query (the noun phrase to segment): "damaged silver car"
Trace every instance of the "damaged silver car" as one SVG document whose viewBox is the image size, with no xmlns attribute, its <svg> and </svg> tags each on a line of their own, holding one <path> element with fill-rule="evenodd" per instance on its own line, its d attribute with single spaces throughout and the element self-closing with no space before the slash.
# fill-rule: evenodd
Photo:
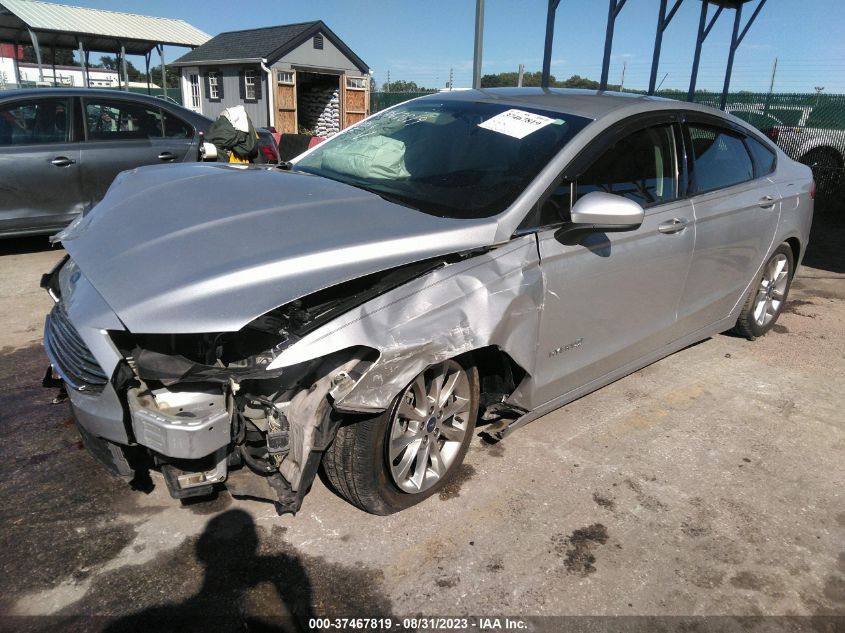
<svg viewBox="0 0 845 633">
<path fill-rule="evenodd" d="M 173 497 L 204 496 L 223 483 L 236 495 L 272 499 L 279 512 L 297 512 L 320 467 L 337 492 L 363 510 L 386 515 L 422 501 L 447 483 L 464 458 L 477 424 L 496 440 L 544 414 L 694 342 L 731 328 L 750 339 L 765 334 L 777 319 L 807 244 L 815 192 L 810 172 L 740 120 L 695 104 L 618 94 L 538 89 L 502 89 L 436 94 L 395 106 L 349 128 L 280 169 L 207 164 L 141 168 L 120 174 L 101 203 L 59 236 L 69 256 L 42 283 L 57 303 L 46 320 L 44 344 L 51 363 L 44 384 L 66 386 L 79 431 L 92 454 L 127 478 L 152 467 L 161 471 Z"/>
</svg>

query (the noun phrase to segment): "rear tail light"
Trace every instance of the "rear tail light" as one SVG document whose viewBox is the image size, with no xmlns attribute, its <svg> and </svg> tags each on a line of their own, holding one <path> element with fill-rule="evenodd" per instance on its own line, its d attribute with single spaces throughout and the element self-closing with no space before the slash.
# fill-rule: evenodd
<svg viewBox="0 0 845 633">
<path fill-rule="evenodd" d="M 816 197 L 817 190 L 817 186 L 815 180 L 813 180 L 811 184 L 809 194 L 810 194 L 810 198 L 814 200 Z"/>
<path fill-rule="evenodd" d="M 278 162 L 278 155 L 275 150 L 271 145 L 260 145 L 260 149 L 263 154 L 268 161 L 273 162 Z"/>
<path fill-rule="evenodd" d="M 778 139 L 779 133 L 779 128 L 775 127 L 769 129 L 765 132 L 768 137 L 774 142 L 776 143 Z"/>
</svg>

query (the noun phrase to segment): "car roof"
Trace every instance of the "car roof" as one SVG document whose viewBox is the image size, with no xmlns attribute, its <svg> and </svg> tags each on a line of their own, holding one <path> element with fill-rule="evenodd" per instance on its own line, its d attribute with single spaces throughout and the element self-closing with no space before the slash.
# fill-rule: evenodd
<svg viewBox="0 0 845 633">
<path fill-rule="evenodd" d="M 706 106 L 677 100 L 631 93 L 577 89 L 525 87 L 521 88 L 495 88 L 451 91 L 432 94 L 421 98 L 434 100 L 447 98 L 451 100 L 460 100 L 499 103 L 516 107 L 529 107 L 597 120 L 623 110 L 628 114 L 666 109 L 671 110 L 679 109 L 704 112 L 717 115 L 733 120 L 722 112 Z"/>
<path fill-rule="evenodd" d="M 41 98 L 50 97 L 84 96 L 97 97 L 120 98 L 164 106 L 176 111 L 181 115 L 188 117 L 192 116 L 204 120 L 208 118 L 182 106 L 158 97 L 140 93 L 111 89 L 60 87 L 62 88 L 29 88 L 0 91 L 0 102 L 13 99 L 33 97 Z"/>
</svg>

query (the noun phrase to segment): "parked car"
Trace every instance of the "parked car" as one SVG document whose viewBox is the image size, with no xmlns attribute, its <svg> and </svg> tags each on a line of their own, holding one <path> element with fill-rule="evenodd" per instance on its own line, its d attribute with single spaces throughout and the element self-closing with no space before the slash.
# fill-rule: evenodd
<svg viewBox="0 0 845 633">
<path fill-rule="evenodd" d="M 259 152 L 253 162 L 257 164 L 278 164 L 280 161 L 280 152 L 279 147 L 270 129 L 262 127 L 256 130 L 259 137 L 258 142 L 258 148 Z"/>
<path fill-rule="evenodd" d="M 438 491 L 458 470 L 480 419 L 495 440 L 573 400 L 697 341 L 732 328 L 749 339 L 768 333 L 784 307 L 791 280 L 806 250 L 815 192 L 810 172 L 741 120 L 700 105 L 619 94 L 525 88 L 440 93 L 400 104 L 356 124 L 297 158 L 291 170 L 206 164 L 143 168 L 120 176 L 99 205 L 60 236 L 70 257 L 42 281 L 57 303 L 46 320 L 44 342 L 51 364 L 44 384 L 66 385 L 77 426 L 91 452 L 112 470 L 128 477 L 144 469 L 159 468 L 174 498 L 207 494 L 222 481 L 236 494 L 273 498 L 279 512 L 297 512 L 320 466 L 338 493 L 365 511 L 386 515 L 417 503 Z"/>
<path fill-rule="evenodd" d="M 164 100 L 144 95 L 111 90 L 58 88 L 19 90 L 0 93 L 0 237 L 54 233 L 100 200 L 119 172 L 149 164 L 199 161 L 199 133 L 207 130 L 212 120 Z M 259 129 L 259 162 L 278 162 L 278 148 L 269 130 Z"/>
</svg>

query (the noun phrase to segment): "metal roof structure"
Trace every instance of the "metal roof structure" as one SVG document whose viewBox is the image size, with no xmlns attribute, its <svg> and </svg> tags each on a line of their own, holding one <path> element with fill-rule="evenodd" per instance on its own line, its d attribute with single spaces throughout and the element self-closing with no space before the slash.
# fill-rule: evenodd
<svg viewBox="0 0 845 633">
<path fill-rule="evenodd" d="M 209 35 L 184 21 L 136 14 L 71 6 L 31 0 L 0 0 L 0 41 L 11 43 L 30 43 L 29 29 L 40 35 L 41 44 L 75 50 L 81 40 L 86 49 L 107 52 L 121 52 L 121 43 L 126 53 L 144 55 L 160 44 L 190 47 L 197 47 L 210 39 Z"/>
<path fill-rule="evenodd" d="M 768 0 L 760 0 L 745 24 L 741 29 L 742 9 L 752 0 L 701 0 L 701 10 L 688 94 L 689 102 L 694 99 L 699 65 L 703 44 L 723 10 L 734 10 L 734 21 L 720 108 L 724 110 L 731 79 L 735 52 Z M 669 0 L 659 0 L 659 8 L 648 94 L 653 95 L 657 89 L 655 85 L 661 50 L 663 34 L 684 0 L 672 0 L 672 7 L 668 7 Z M 627 0 L 608 0 L 608 12 L 600 88 L 603 91 L 607 89 L 609 68 L 610 63 L 615 23 Z M 548 0 L 544 57 L 542 75 L 542 86 L 549 86 L 552 47 L 555 25 L 555 14 L 561 0 Z M 480 87 L 480 57 L 478 24 L 483 18 L 484 0 L 476 0 L 476 55 L 473 87 Z M 708 15 L 711 4 L 715 9 L 712 16 Z"/>
<path fill-rule="evenodd" d="M 123 86 L 128 85 L 126 54 L 136 54 L 145 56 L 148 79 L 151 53 L 155 48 L 161 57 L 162 85 L 166 85 L 164 46 L 169 45 L 194 48 L 208 41 L 211 36 L 182 20 L 163 18 L 130 13 L 71 6 L 33 0 L 0 0 L 0 42 L 15 44 L 31 44 L 36 52 L 40 81 L 44 81 L 41 47 L 50 47 L 53 52 L 53 75 L 55 79 L 55 49 L 78 49 L 83 66 L 84 84 L 88 85 L 88 56 L 91 51 L 116 53 L 122 69 Z M 21 83 L 17 57 L 15 57 L 16 84 Z"/>
<path fill-rule="evenodd" d="M 226 32 L 218 34 L 202 45 L 179 58 L 171 65 L 182 66 L 238 61 L 263 61 L 273 63 L 292 50 L 318 33 L 322 33 L 351 61 L 363 72 L 370 72 L 367 64 L 350 49 L 322 20 L 300 23 Z"/>
</svg>

